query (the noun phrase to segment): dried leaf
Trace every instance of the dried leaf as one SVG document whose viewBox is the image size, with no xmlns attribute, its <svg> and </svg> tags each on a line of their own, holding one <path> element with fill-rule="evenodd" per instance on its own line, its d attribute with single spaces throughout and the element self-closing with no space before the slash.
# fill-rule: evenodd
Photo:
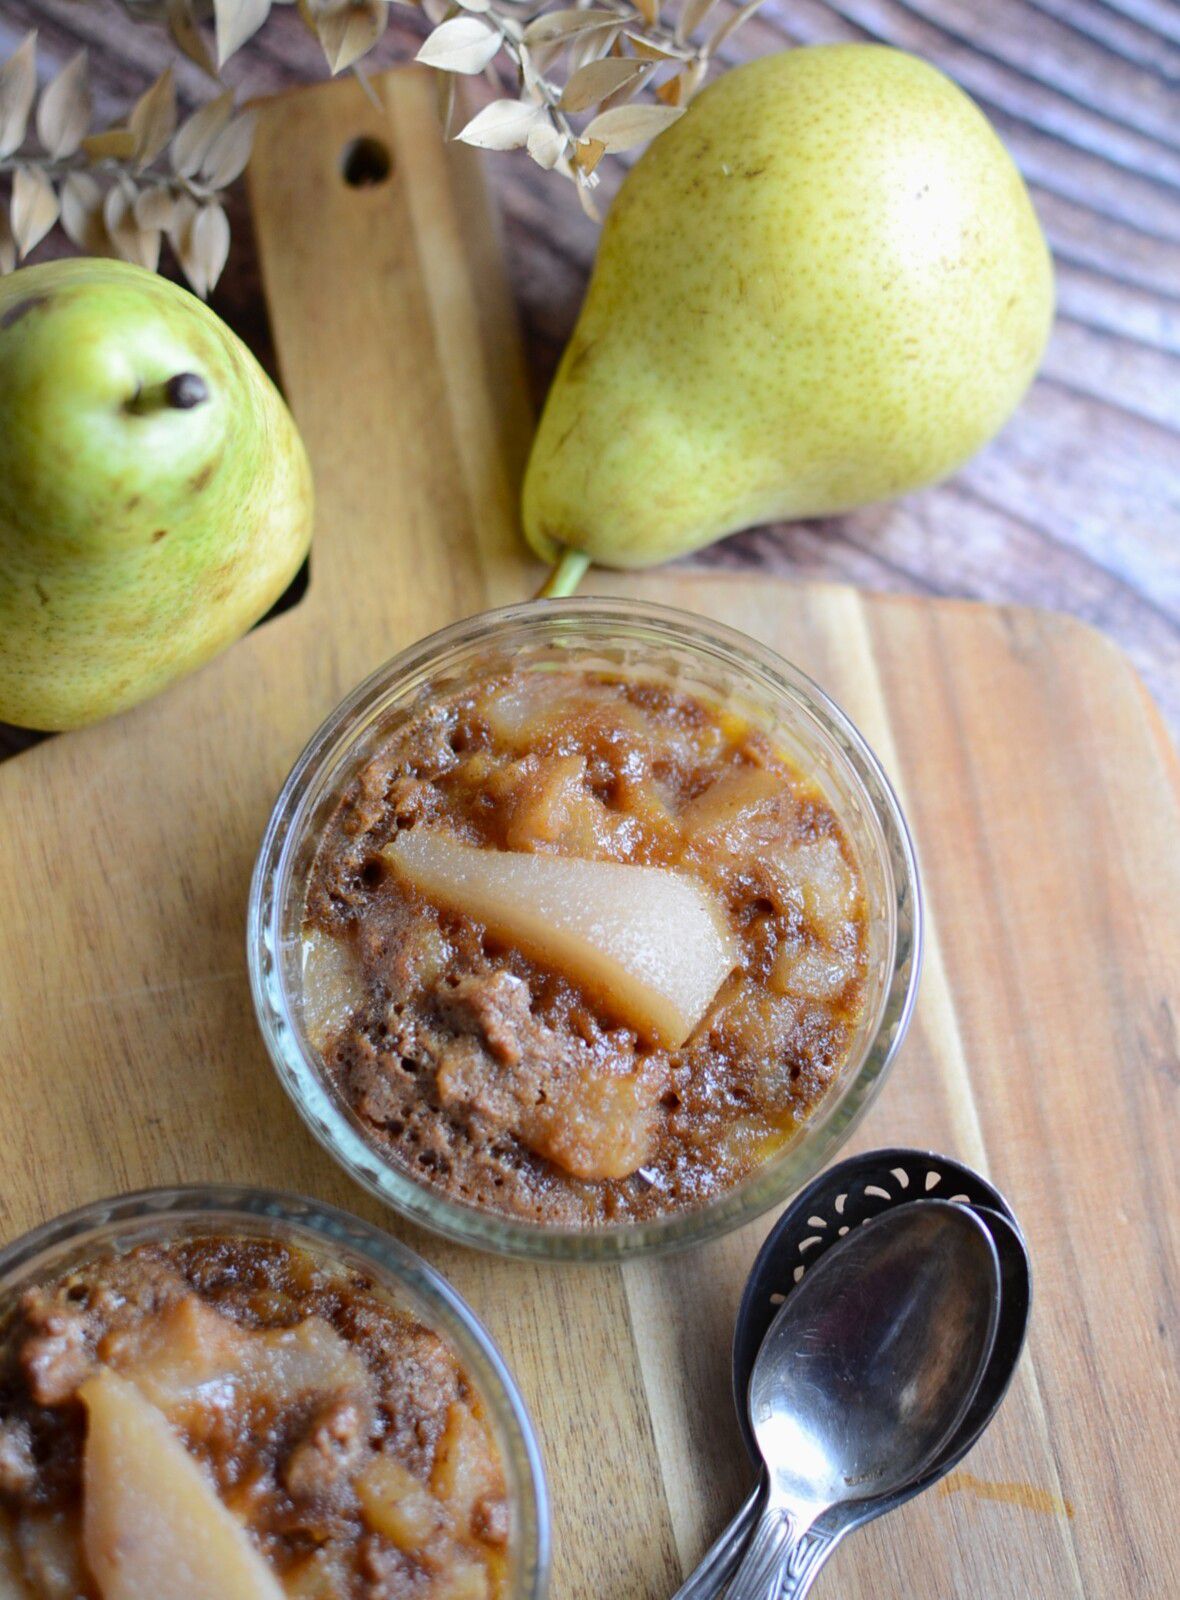
<svg viewBox="0 0 1180 1600">
<path fill-rule="evenodd" d="M 73 171 L 68 174 L 63 184 L 61 194 L 61 222 L 66 235 L 81 252 L 93 255 L 103 254 L 110 248 L 103 219 L 103 190 L 92 174 L 82 171 Z"/>
<path fill-rule="evenodd" d="M 464 10 L 475 13 L 486 13 L 490 8 L 491 4 L 491 0 L 458 0 L 459 4 Z"/>
<path fill-rule="evenodd" d="M 154 271 L 158 263 L 161 236 L 157 231 L 141 227 L 135 215 L 138 193 L 129 180 L 120 180 L 108 190 L 103 203 L 102 217 L 111 246 L 121 259 Z"/>
<path fill-rule="evenodd" d="M 176 130 L 177 115 L 175 89 L 171 68 L 169 66 L 136 103 L 128 119 L 128 128 L 134 139 L 133 155 L 137 168 L 141 171 L 151 164 L 164 148 Z"/>
<path fill-rule="evenodd" d="M 217 71 L 204 35 L 197 26 L 191 7 L 190 0 L 167 0 L 167 23 L 173 39 L 184 54 L 211 77 L 216 78 Z"/>
<path fill-rule="evenodd" d="M 568 48 L 567 66 L 571 74 L 579 70 L 585 65 L 606 56 L 614 47 L 619 36 L 619 28 L 598 28 L 578 34 L 571 42 L 559 42 L 548 51 L 549 55 L 559 55 Z"/>
<path fill-rule="evenodd" d="M 182 230 L 190 228 L 196 216 L 198 205 L 190 194 L 182 192 L 177 195 L 174 215 L 172 223 L 167 231 L 170 243 L 176 248 L 177 237 Z"/>
<path fill-rule="evenodd" d="M 588 175 L 592 174 L 606 152 L 606 144 L 599 139 L 583 137 L 576 142 L 573 158 L 574 164 L 579 171 Z"/>
<path fill-rule="evenodd" d="M 596 223 L 601 223 L 601 214 L 594 200 L 592 190 L 588 183 L 579 179 L 576 186 L 580 205 L 586 216 Z"/>
<path fill-rule="evenodd" d="M 618 25 L 619 20 L 614 12 L 599 7 L 551 12 L 536 18 L 525 28 L 523 37 L 526 45 L 532 48 L 571 38 L 587 30 Z"/>
<path fill-rule="evenodd" d="M 547 117 L 537 121 L 530 129 L 526 141 L 528 154 L 538 165 L 547 170 L 552 169 L 563 156 L 566 142 L 565 138 Z"/>
<path fill-rule="evenodd" d="M 602 143 L 608 154 L 634 147 L 655 137 L 683 114 L 681 108 L 648 104 L 624 106 L 602 112 L 589 123 L 583 133 L 583 138 Z"/>
<path fill-rule="evenodd" d="M 439 119 L 443 132 L 444 139 L 450 139 L 452 132 L 457 80 L 454 75 L 439 73 L 435 75 Z"/>
<path fill-rule="evenodd" d="M 644 62 L 645 70 L 642 75 L 625 83 L 616 91 L 603 99 L 598 108 L 602 111 L 629 103 L 649 81 L 654 67 L 654 63 Z"/>
<path fill-rule="evenodd" d="M 677 74 L 656 87 L 654 92 L 658 100 L 663 104 L 669 106 L 677 106 L 682 103 L 685 85 L 685 74 Z"/>
<path fill-rule="evenodd" d="M 37 85 L 35 53 L 37 33 L 33 30 L 26 34 L 19 47 L 0 70 L 0 158 L 10 155 L 24 142 Z"/>
<path fill-rule="evenodd" d="M 225 188 L 237 178 L 245 168 L 250 156 L 257 113 L 251 110 L 237 115 L 214 139 L 201 163 L 200 176 L 203 183 L 213 190 Z"/>
<path fill-rule="evenodd" d="M 205 287 L 201 292 L 205 296 L 216 286 L 228 257 L 230 242 L 230 227 L 224 210 L 218 205 L 203 206 L 198 212 L 190 230 L 193 259 L 199 266 Z"/>
<path fill-rule="evenodd" d="M 690 58 L 691 52 L 668 45 L 665 41 L 650 40 L 640 33 L 632 30 L 626 30 L 624 35 L 636 56 L 653 61 L 682 61 Z"/>
<path fill-rule="evenodd" d="M 541 107 L 510 99 L 497 99 L 482 109 L 457 135 L 458 140 L 477 147 L 492 150 L 508 150 L 525 146 L 531 129 L 543 115 Z"/>
<path fill-rule="evenodd" d="M 724 44 L 759 8 L 764 0 L 747 0 L 744 5 L 724 19 L 706 45 L 703 53 L 707 57 L 714 56 Z"/>
<path fill-rule="evenodd" d="M 658 24 L 659 14 L 659 0 L 634 0 L 634 4 L 646 23 L 653 28 Z"/>
<path fill-rule="evenodd" d="M 15 242 L 12 233 L 6 209 L 0 206 L 0 275 L 7 274 L 15 268 L 17 256 Z"/>
<path fill-rule="evenodd" d="M 687 106 L 702 86 L 708 73 L 708 60 L 703 58 L 692 61 L 681 75 L 681 90 L 679 104 Z"/>
<path fill-rule="evenodd" d="M 188 195 L 178 197 L 172 225 L 167 231 L 169 240 L 188 282 L 195 293 L 205 299 L 218 280 L 228 257 L 230 238 L 229 222 L 222 208 L 217 204 L 198 207 Z"/>
<path fill-rule="evenodd" d="M 189 194 L 182 194 L 177 197 L 172 223 L 166 231 L 170 245 L 188 281 L 194 292 L 203 293 L 196 280 L 197 267 L 192 255 L 192 227 L 198 211 L 197 204 Z"/>
<path fill-rule="evenodd" d="M 13 176 L 11 207 L 11 226 L 20 259 L 26 257 L 52 228 L 59 215 L 59 203 L 54 189 L 48 177 L 39 167 L 29 165 L 18 167 Z"/>
<path fill-rule="evenodd" d="M 116 127 L 85 137 L 82 143 L 83 150 L 88 158 L 95 163 L 107 159 L 118 160 L 128 160 L 133 156 L 136 146 L 136 138 L 129 128 Z"/>
<path fill-rule="evenodd" d="M 417 53 L 415 60 L 445 71 L 474 75 L 484 70 L 500 47 L 500 34 L 477 16 L 462 15 L 444 22 L 429 35 Z"/>
<path fill-rule="evenodd" d="M 211 146 L 227 125 L 233 110 L 233 90 L 226 90 L 188 117 L 173 138 L 170 150 L 170 163 L 173 171 L 180 176 L 191 177 L 197 173 Z"/>
<path fill-rule="evenodd" d="M 213 0 L 218 67 L 223 67 L 228 59 L 250 38 L 254 35 L 266 20 L 271 6 L 271 0 Z"/>
<path fill-rule="evenodd" d="M 559 103 L 562 110 L 575 113 L 588 109 L 650 71 L 647 64 L 628 57 L 611 57 L 589 63 L 574 73 L 563 89 Z"/>
<path fill-rule="evenodd" d="M 162 240 L 162 234 L 157 230 L 140 228 L 132 216 L 129 222 L 121 244 L 114 246 L 121 258 L 142 266 L 147 270 L 154 272 L 158 269 Z"/>
<path fill-rule="evenodd" d="M 384 106 L 380 96 L 374 88 L 367 72 L 361 65 L 354 63 L 352 71 L 355 80 L 361 88 L 370 106 L 378 113 L 383 112 Z"/>
<path fill-rule="evenodd" d="M 544 99 L 545 96 L 541 88 L 542 74 L 534 55 L 522 44 L 519 49 L 519 56 L 522 84 L 522 98 Z"/>
<path fill-rule="evenodd" d="M 154 230 L 158 232 L 171 230 L 175 216 L 177 201 L 175 195 L 162 184 L 152 184 L 139 193 L 134 203 L 134 214 L 136 222 L 141 228 Z"/>
<path fill-rule="evenodd" d="M 345 70 L 368 53 L 384 32 L 388 24 L 389 6 L 386 0 L 362 0 L 361 4 L 352 4 L 317 17 L 316 29 L 332 75 Z"/>
<path fill-rule="evenodd" d="M 701 25 L 717 4 L 717 0 L 684 0 L 675 31 L 675 36 L 678 41 L 683 42 L 689 39 Z"/>
<path fill-rule="evenodd" d="M 88 57 L 86 49 L 81 49 L 42 92 L 36 114 L 37 137 L 52 160 L 60 160 L 73 154 L 78 148 L 88 128 L 92 109 L 88 81 Z"/>
</svg>

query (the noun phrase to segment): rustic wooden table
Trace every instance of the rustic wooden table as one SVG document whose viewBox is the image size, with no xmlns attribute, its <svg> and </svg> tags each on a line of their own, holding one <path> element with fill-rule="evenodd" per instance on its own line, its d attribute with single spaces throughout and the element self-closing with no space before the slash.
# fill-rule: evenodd
<svg viewBox="0 0 1180 1600">
<path fill-rule="evenodd" d="M 1177 730 L 1180 722 L 1180 10 L 1172 0 L 944 0 L 771 0 L 731 43 L 732 57 L 758 54 L 792 43 L 853 39 L 884 40 L 922 53 L 956 77 L 993 119 L 1029 180 L 1056 258 L 1060 313 L 1041 377 L 1004 435 L 954 478 L 937 488 L 842 518 L 753 531 L 727 541 L 703 558 L 717 566 L 847 580 L 866 588 L 1030 603 L 1069 611 L 1105 630 L 1125 648 Z M 583 217 L 570 190 L 517 154 L 488 157 L 507 235 L 509 262 L 536 399 L 540 400 L 574 320 L 595 249 L 597 228 Z M 0 10 L 0 55 L 10 50 L 27 27 L 38 27 L 43 72 L 88 44 L 98 113 L 122 112 L 175 53 L 161 28 L 135 23 L 116 0 L 3 0 Z M 322 55 L 293 12 L 284 7 L 232 63 L 227 76 L 247 93 L 263 94 L 324 75 Z M 232 202 L 235 246 L 213 304 L 269 362 L 271 347 L 243 195 Z M 398 9 L 373 65 L 408 57 L 425 27 L 420 14 Z M 211 85 L 183 60 L 176 69 L 181 100 L 190 106 L 208 97 Z M 0 752 L 18 748 L 22 737 L 0 731 Z"/>
</svg>

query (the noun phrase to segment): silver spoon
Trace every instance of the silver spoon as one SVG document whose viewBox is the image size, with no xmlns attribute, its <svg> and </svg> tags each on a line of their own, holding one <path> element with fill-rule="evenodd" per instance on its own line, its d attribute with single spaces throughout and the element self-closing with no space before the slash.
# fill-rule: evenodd
<svg viewBox="0 0 1180 1600">
<path fill-rule="evenodd" d="M 1000 1314 L 994 1346 L 973 1401 L 955 1432 L 923 1475 L 890 1494 L 836 1506 L 818 1523 L 832 1538 L 833 1545 L 855 1528 L 901 1506 L 948 1474 L 974 1447 L 995 1414 L 1009 1386 L 1023 1346 L 1031 1304 L 1031 1275 L 1027 1247 L 1013 1219 L 1006 1214 L 973 1204 L 972 1209 L 988 1228 L 997 1249 L 1002 1279 Z M 672 1600 L 716 1600 L 732 1576 L 759 1516 L 765 1491 L 764 1471 L 731 1521 L 675 1595 Z M 744 1395 L 750 1381 L 748 1369 L 740 1388 Z"/>
<path fill-rule="evenodd" d="M 747 1400 L 754 1360 L 779 1306 L 801 1278 L 850 1229 L 892 1207 L 948 1197 L 971 1207 L 991 1232 L 1001 1267 L 1001 1304 L 995 1343 L 976 1394 L 960 1425 L 926 1473 L 891 1494 L 842 1504 L 825 1515 L 819 1524 L 837 1541 L 849 1531 L 902 1505 L 952 1470 L 977 1443 L 1005 1396 L 1020 1357 L 1031 1311 L 1031 1267 L 1027 1247 L 1007 1199 L 977 1171 L 948 1157 L 923 1150 L 890 1147 L 848 1158 L 814 1179 L 783 1212 L 766 1239 L 748 1279 L 737 1318 L 733 1344 L 733 1391 L 742 1434 L 752 1458 L 761 1461 L 750 1425 Z M 763 1470 L 744 1502 L 675 1595 L 673 1600 L 717 1600 L 735 1570 L 761 1511 L 766 1476 Z"/>
<path fill-rule="evenodd" d="M 801 1600 L 841 1534 L 818 1525 L 825 1514 L 845 1504 L 888 1497 L 928 1471 L 967 1413 L 991 1353 L 999 1320 L 1000 1272 L 997 1251 L 985 1223 L 963 1205 L 932 1201 L 899 1207 L 867 1222 L 829 1250 L 782 1305 L 757 1355 L 750 1386 L 750 1421 L 768 1474 L 768 1497 L 727 1595 L 729 1600 Z"/>
</svg>

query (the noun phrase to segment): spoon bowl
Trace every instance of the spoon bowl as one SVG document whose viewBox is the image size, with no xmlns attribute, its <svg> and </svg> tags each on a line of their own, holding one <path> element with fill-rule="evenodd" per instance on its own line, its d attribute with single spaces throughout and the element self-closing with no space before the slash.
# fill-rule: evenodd
<svg viewBox="0 0 1180 1600">
<path fill-rule="evenodd" d="M 753 1267 L 739 1310 L 733 1346 L 733 1384 L 743 1435 L 751 1454 L 761 1464 L 750 1423 L 747 1401 L 754 1362 L 765 1335 L 787 1296 L 794 1294 L 808 1270 L 853 1229 L 892 1207 L 928 1202 L 935 1193 L 971 1208 L 990 1233 L 997 1250 L 1001 1276 L 1000 1312 L 994 1344 L 976 1394 L 961 1422 L 925 1474 L 893 1491 L 842 1502 L 817 1518 L 816 1527 L 834 1546 L 847 1532 L 902 1505 L 950 1471 L 978 1442 L 1006 1393 L 1022 1349 L 1031 1308 L 1031 1272 L 1027 1248 L 1011 1208 L 998 1190 L 972 1169 L 943 1156 L 920 1150 L 889 1148 L 852 1157 L 821 1174 L 797 1196 L 772 1229 Z M 735 1515 L 676 1594 L 675 1600 L 711 1600 L 724 1591 L 758 1520 L 767 1488 L 764 1470 Z"/>
<path fill-rule="evenodd" d="M 934 1200 L 951 1200 L 1002 1215 L 1016 1227 L 1015 1216 L 1003 1195 L 983 1176 L 964 1164 L 932 1152 L 901 1147 L 888 1147 L 850 1157 L 825 1170 L 799 1192 L 771 1228 L 752 1266 L 738 1309 L 732 1348 L 732 1389 L 738 1424 L 752 1461 L 761 1464 L 749 1417 L 748 1398 L 754 1360 L 782 1302 L 827 1252 L 867 1220 L 897 1206 Z M 1026 1274 L 1028 1256 L 1021 1252 Z"/>
<path fill-rule="evenodd" d="M 759 1351 L 750 1385 L 750 1416 L 757 1442 L 770 1473 L 772 1490 L 797 1506 L 829 1507 L 894 1492 L 928 1468 L 966 1414 L 994 1342 L 999 1310 L 999 1260 L 989 1231 L 970 1210 L 943 1201 L 892 1210 L 867 1223 L 832 1249 L 785 1302 Z"/>
<path fill-rule="evenodd" d="M 800 1600 L 840 1535 L 815 1526 L 826 1511 L 897 1491 L 929 1470 L 971 1404 L 993 1347 L 999 1314 L 1000 1272 L 997 1251 L 988 1229 L 969 1208 L 942 1201 L 899 1207 L 866 1223 L 831 1249 L 782 1306 L 755 1360 L 750 1393 L 751 1423 L 769 1475 L 766 1502 L 727 1594 L 730 1600 Z"/>
</svg>

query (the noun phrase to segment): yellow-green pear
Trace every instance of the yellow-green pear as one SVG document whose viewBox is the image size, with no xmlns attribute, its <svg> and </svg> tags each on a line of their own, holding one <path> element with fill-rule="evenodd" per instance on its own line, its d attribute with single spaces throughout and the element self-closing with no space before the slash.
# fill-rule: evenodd
<svg viewBox="0 0 1180 1600">
<path fill-rule="evenodd" d="M 754 523 L 835 513 L 927 484 L 956 468 L 1002 427 L 1032 379 L 1047 340 L 1053 301 L 1051 261 L 1025 186 L 991 126 L 970 99 L 936 68 L 887 47 L 855 44 L 801 48 L 763 58 L 724 74 L 638 160 L 609 211 L 585 305 L 554 382 L 535 441 L 524 487 L 523 514 L 528 541 L 548 561 L 576 551 L 610 566 L 641 567 L 683 554 Z"/>
<path fill-rule="evenodd" d="M 297 571 L 311 538 L 312 492 L 309 465 L 295 424 L 277 391 L 243 343 L 206 305 L 180 287 L 136 266 L 108 260 L 74 259 L 25 268 L 0 281 L 0 719 L 39 729 L 65 729 L 95 721 L 143 700 L 221 651 L 264 614 Z"/>
</svg>

